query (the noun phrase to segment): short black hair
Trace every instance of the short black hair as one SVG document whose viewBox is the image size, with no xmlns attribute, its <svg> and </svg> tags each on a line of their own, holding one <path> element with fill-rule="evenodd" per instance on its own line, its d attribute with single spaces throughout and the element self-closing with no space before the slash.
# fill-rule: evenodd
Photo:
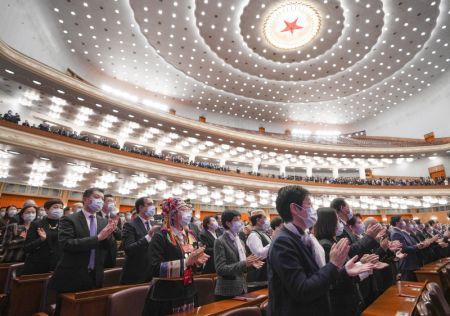
<svg viewBox="0 0 450 316">
<path fill-rule="evenodd" d="M 142 196 L 144 197 L 141 197 L 137 199 L 136 198 L 135 205 L 135 209 L 138 214 L 139 212 L 139 208 L 140 206 L 144 206 L 145 204 L 145 199 L 150 197 L 146 196 Z"/>
<path fill-rule="evenodd" d="M 113 195 L 111 194 L 104 194 L 104 199 L 108 198 L 109 197 L 113 197 Z"/>
<path fill-rule="evenodd" d="M 390 220 L 390 221 L 391 226 L 394 226 L 395 227 L 397 223 L 401 221 L 401 216 L 392 216 Z"/>
<path fill-rule="evenodd" d="M 227 227 L 225 223 L 227 222 L 231 222 L 232 221 L 234 217 L 239 216 L 240 218 L 241 214 L 238 211 L 234 210 L 227 210 L 223 212 L 221 217 L 222 225 L 227 231 L 230 228 L 228 227 Z"/>
<path fill-rule="evenodd" d="M 255 226 L 257 221 L 258 220 L 264 216 L 263 214 L 256 214 L 258 215 L 251 216 L 250 219 L 252 226 Z"/>
<path fill-rule="evenodd" d="M 328 207 L 322 207 L 317 210 L 317 221 L 314 227 L 314 232 L 315 236 L 319 241 L 322 239 L 332 239 L 336 234 L 336 230 L 338 219 L 337 213 L 334 208 Z"/>
<path fill-rule="evenodd" d="M 104 190 L 100 188 L 95 187 L 87 189 L 83 193 L 83 198 L 85 198 L 90 197 L 93 193 L 93 192 L 97 191 L 103 193 L 104 193 Z"/>
<path fill-rule="evenodd" d="M 206 216 L 203 220 L 202 225 L 205 230 L 209 229 L 208 228 L 208 225 L 211 219 L 211 218 L 215 218 L 215 216 L 209 215 L 210 216 Z"/>
<path fill-rule="evenodd" d="M 429 220 L 428 222 L 430 226 L 433 226 L 436 222 L 433 220 Z"/>
<path fill-rule="evenodd" d="M 292 222 L 292 215 L 290 209 L 290 204 L 293 203 L 297 204 L 301 206 L 306 197 L 310 195 L 309 191 L 301 186 L 297 185 L 289 185 L 279 189 L 278 194 L 276 201 L 276 208 L 279 214 L 284 222 Z"/>
<path fill-rule="evenodd" d="M 354 226 L 356 223 L 357 218 L 358 217 L 354 216 L 352 218 L 347 221 L 347 225 L 350 226 Z"/>
<path fill-rule="evenodd" d="M 50 207 L 54 206 L 52 205 L 59 204 L 64 205 L 63 201 L 59 199 L 50 199 L 45 202 L 44 207 L 46 210 L 50 209 Z"/>
<path fill-rule="evenodd" d="M 272 219 L 270 223 L 270 228 L 271 226 L 272 230 L 274 230 L 278 227 L 283 223 L 283 221 L 281 217 L 277 217 L 273 219 Z"/>
<path fill-rule="evenodd" d="M 332 200 L 330 204 L 330 207 L 336 210 L 336 212 L 340 212 L 341 211 L 341 207 L 343 207 L 347 204 L 343 198 L 336 198 Z"/>
</svg>

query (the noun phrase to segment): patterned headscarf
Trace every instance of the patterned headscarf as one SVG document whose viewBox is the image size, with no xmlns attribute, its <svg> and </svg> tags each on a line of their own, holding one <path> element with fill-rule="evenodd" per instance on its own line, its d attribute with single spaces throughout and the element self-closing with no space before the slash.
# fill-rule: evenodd
<svg viewBox="0 0 450 316">
<path fill-rule="evenodd" d="M 178 197 L 171 197 L 162 201 L 162 212 L 164 219 L 162 227 L 162 231 L 167 231 L 170 242 L 174 245 L 176 244 L 175 236 L 173 234 L 170 227 L 174 227 L 175 219 L 178 213 L 182 208 L 192 207 L 182 199 Z"/>
</svg>

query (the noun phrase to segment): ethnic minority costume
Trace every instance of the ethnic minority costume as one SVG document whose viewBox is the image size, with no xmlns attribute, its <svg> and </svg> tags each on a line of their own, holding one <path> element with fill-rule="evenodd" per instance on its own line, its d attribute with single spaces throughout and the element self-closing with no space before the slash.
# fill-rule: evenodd
<svg viewBox="0 0 450 316">
<path fill-rule="evenodd" d="M 194 302 L 196 291 L 193 281 L 193 268 L 185 266 L 188 255 L 193 251 L 198 241 L 192 231 L 186 230 L 180 231 L 168 224 L 170 220 L 165 221 L 164 227 L 154 235 L 151 241 L 150 248 L 152 255 L 150 260 L 152 279 L 142 316 L 157 316 L 170 314 L 178 312 L 188 311 L 194 309 Z M 181 199 L 167 199 L 167 204 L 170 204 L 170 214 L 165 214 L 165 219 L 171 217 L 176 213 L 177 203 L 184 203 Z M 164 202 L 163 203 L 163 212 L 165 211 Z"/>
</svg>

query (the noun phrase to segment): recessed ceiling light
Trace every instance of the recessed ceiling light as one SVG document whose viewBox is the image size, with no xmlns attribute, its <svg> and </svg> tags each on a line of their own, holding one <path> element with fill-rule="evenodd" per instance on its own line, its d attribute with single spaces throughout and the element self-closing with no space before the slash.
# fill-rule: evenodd
<svg viewBox="0 0 450 316">
<path fill-rule="evenodd" d="M 95 105 L 100 108 L 102 107 L 102 105 L 97 103 Z"/>
<path fill-rule="evenodd" d="M 115 109 L 111 110 L 115 113 L 118 113 L 119 111 Z"/>
<path fill-rule="evenodd" d="M 5 69 L 5 73 L 6 72 L 13 75 L 16 74 L 14 72 L 8 69 Z"/>
<path fill-rule="evenodd" d="M 158 126 L 162 127 L 164 125 L 161 123 L 157 123 Z"/>
<path fill-rule="evenodd" d="M 57 92 L 61 94 L 65 94 L 65 92 L 63 90 L 59 90 L 58 88 Z"/>
<path fill-rule="evenodd" d="M 32 82 L 37 85 L 41 85 L 41 82 L 34 80 Z"/>
<path fill-rule="evenodd" d="M 111 170 L 110 172 L 114 174 L 118 174 L 119 172 L 115 170 Z"/>
<path fill-rule="evenodd" d="M 7 150 L 8 153 L 16 155 L 22 154 L 19 152 L 11 150 Z"/>
<path fill-rule="evenodd" d="M 51 160 L 49 159 L 51 158 L 44 157 L 40 157 L 40 160 L 47 161 Z"/>
</svg>

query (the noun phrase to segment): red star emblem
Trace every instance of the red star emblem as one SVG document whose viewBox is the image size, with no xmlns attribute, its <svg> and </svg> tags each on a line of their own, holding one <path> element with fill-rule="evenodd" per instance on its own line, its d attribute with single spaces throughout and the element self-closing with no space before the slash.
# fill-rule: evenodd
<svg viewBox="0 0 450 316">
<path fill-rule="evenodd" d="M 290 31 L 292 35 L 295 29 L 300 29 L 304 28 L 298 25 L 297 26 L 297 22 L 298 18 L 297 18 L 292 22 L 287 22 L 285 19 L 284 22 L 286 25 L 286 27 L 280 32 L 283 32 Z"/>
</svg>

